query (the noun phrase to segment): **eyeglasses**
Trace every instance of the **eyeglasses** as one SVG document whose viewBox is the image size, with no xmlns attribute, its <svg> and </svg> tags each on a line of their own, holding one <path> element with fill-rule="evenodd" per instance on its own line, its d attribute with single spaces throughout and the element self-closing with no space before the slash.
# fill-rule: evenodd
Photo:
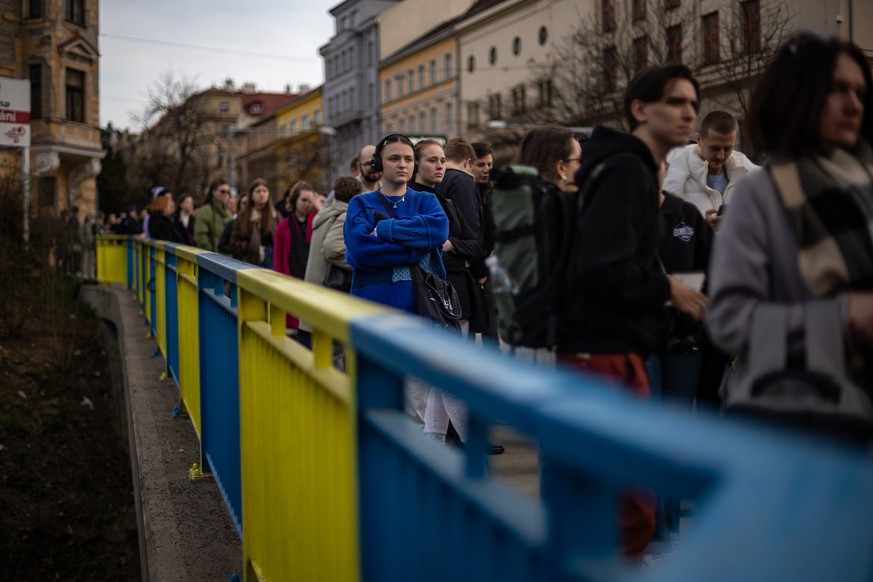
<svg viewBox="0 0 873 582">
<path fill-rule="evenodd" d="M 228 189 L 219 189 L 218 192 L 222 194 L 230 194 L 230 190 Z"/>
</svg>

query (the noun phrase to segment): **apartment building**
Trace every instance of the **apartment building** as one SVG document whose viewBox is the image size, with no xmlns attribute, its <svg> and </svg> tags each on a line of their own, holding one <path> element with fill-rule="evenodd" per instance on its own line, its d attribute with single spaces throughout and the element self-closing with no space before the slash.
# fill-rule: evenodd
<svg viewBox="0 0 873 582">
<path fill-rule="evenodd" d="M 346 0 L 329 10 L 335 21 L 335 34 L 319 51 L 324 60 L 325 81 L 323 88 L 326 125 L 337 132 L 331 148 L 332 175 L 339 175 L 347 169 L 349 160 L 366 144 L 375 142 L 380 138 L 378 80 L 379 40 L 376 16 L 396 4 L 401 0 Z"/>
<path fill-rule="evenodd" d="M 0 5 L 0 77 L 31 79 L 31 175 L 32 212 L 48 206 L 57 210 L 78 206 L 80 218 L 97 206 L 96 177 L 100 171 L 103 156 L 99 123 L 99 51 L 98 47 L 99 7 L 97 0 L 1 0 Z M 18 155 L 6 155 L 2 172 L 18 172 Z"/>
<path fill-rule="evenodd" d="M 324 125 L 324 114 L 323 85 L 302 94 L 296 99 L 276 110 L 276 121 L 278 128 L 278 135 L 275 144 L 278 167 L 275 187 L 278 193 L 283 192 L 297 180 L 307 180 L 320 192 L 328 193 L 334 176 L 330 174 L 331 161 L 330 157 L 335 131 Z"/>
</svg>

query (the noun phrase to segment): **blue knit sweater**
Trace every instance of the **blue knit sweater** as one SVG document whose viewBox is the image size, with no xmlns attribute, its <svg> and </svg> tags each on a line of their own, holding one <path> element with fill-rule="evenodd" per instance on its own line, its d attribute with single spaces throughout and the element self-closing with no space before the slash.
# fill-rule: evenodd
<svg viewBox="0 0 873 582">
<path fill-rule="evenodd" d="M 441 246 L 448 238 L 448 220 L 438 201 L 432 194 L 407 189 L 404 200 L 395 207 L 389 202 L 393 219 L 380 201 L 381 193 L 371 192 L 353 197 L 349 203 L 344 228 L 344 236 L 347 249 L 346 261 L 354 270 L 350 294 L 414 313 L 414 304 L 409 266 L 419 264 L 427 271 L 445 279 L 445 272 L 439 253 L 431 252 Z"/>
</svg>

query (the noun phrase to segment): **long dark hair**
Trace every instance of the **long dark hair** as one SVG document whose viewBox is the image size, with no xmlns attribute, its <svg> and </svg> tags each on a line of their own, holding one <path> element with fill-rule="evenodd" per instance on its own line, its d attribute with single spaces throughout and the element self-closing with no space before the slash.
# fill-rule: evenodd
<svg viewBox="0 0 873 582">
<path fill-rule="evenodd" d="M 569 158 L 572 153 L 571 141 L 575 139 L 571 130 L 567 128 L 558 126 L 544 126 L 530 130 L 523 140 L 521 145 L 518 162 L 520 164 L 534 167 L 542 177 L 553 182 L 557 182 L 556 167 L 558 162 Z"/>
<path fill-rule="evenodd" d="M 214 192 L 222 186 L 230 184 L 226 180 L 222 179 L 218 179 L 210 184 L 204 201 L 204 205 L 210 204 L 214 196 Z"/>
<path fill-rule="evenodd" d="M 870 68 L 862 52 L 853 43 L 833 37 L 824 37 L 808 32 L 801 32 L 791 37 L 778 51 L 752 92 L 747 118 L 749 135 L 754 147 L 762 152 L 776 153 L 796 158 L 821 148 L 820 123 L 826 100 L 833 89 L 833 77 L 839 55 L 844 53 L 860 65 L 867 87 L 866 94 L 863 98 L 864 112 L 860 134 L 866 140 L 873 141 L 873 82 Z"/>
<path fill-rule="evenodd" d="M 251 227 L 252 223 L 251 218 L 252 213 L 255 209 L 255 205 L 253 201 L 252 195 L 255 189 L 259 186 L 264 186 L 269 190 L 269 185 L 265 179 L 257 178 L 251 184 L 248 191 L 248 201 L 245 209 L 239 214 L 238 219 L 240 222 L 240 229 L 243 236 L 248 237 L 251 233 Z M 267 234 L 273 232 L 275 228 L 274 214 L 274 210 L 269 198 L 264 208 L 260 210 L 261 215 L 260 220 L 261 227 L 260 229 L 262 237 Z"/>
</svg>

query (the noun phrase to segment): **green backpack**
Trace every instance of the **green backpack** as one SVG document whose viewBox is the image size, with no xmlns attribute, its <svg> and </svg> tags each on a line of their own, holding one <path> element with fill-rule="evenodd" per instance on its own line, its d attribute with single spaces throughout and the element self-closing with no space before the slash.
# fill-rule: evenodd
<svg viewBox="0 0 873 582">
<path fill-rule="evenodd" d="M 510 166 L 493 174 L 492 208 L 495 231 L 495 254 L 485 262 L 489 265 L 498 314 L 498 330 L 501 338 L 511 345 L 533 348 L 554 348 L 560 336 L 560 307 L 564 302 L 566 279 L 576 220 L 576 197 L 559 189 L 556 184 L 540 177 L 534 168 L 523 166 Z"/>
</svg>

